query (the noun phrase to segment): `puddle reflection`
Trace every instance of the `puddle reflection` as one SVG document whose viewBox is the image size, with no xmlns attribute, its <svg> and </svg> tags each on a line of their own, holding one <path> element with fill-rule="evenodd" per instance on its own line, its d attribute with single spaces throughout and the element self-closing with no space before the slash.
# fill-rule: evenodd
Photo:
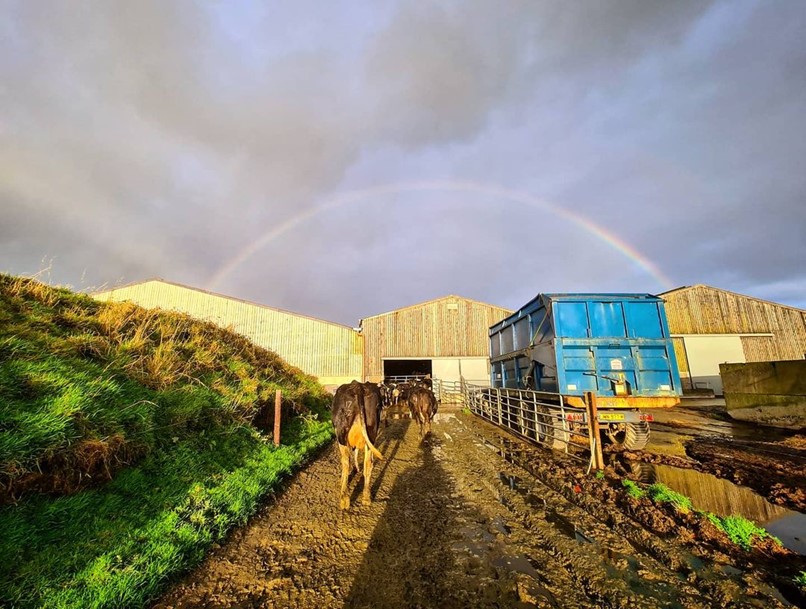
<svg viewBox="0 0 806 609">
<path fill-rule="evenodd" d="M 772 504 L 752 490 L 706 473 L 660 464 L 632 463 L 631 467 L 640 480 L 647 483 L 659 482 L 678 492 L 690 497 L 695 508 L 713 512 L 721 516 L 740 515 L 763 527 L 781 540 L 785 547 L 802 554 L 806 554 L 806 515 Z"/>
</svg>

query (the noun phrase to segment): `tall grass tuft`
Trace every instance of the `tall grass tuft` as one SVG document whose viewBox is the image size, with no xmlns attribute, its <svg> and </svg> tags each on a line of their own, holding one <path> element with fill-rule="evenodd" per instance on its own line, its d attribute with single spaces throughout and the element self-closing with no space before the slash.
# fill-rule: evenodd
<svg viewBox="0 0 806 609">
<path fill-rule="evenodd" d="M 621 482 L 623 487 L 625 488 L 628 495 L 636 499 L 642 498 L 646 496 L 646 492 L 633 481 L 625 478 L 621 480 Z"/>
<path fill-rule="evenodd" d="M 655 501 L 659 503 L 670 503 L 678 510 L 685 513 L 691 511 L 692 507 L 692 503 L 690 498 L 673 490 L 661 483 L 657 483 L 650 485 L 647 489 L 647 494 Z"/>
</svg>

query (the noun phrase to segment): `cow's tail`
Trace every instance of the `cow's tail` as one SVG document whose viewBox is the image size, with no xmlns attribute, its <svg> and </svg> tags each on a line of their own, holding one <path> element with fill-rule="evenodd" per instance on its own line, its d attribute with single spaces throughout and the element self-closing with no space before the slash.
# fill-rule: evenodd
<svg viewBox="0 0 806 609">
<path fill-rule="evenodd" d="M 368 436 L 364 411 L 364 404 L 363 387 L 358 393 L 359 397 L 358 406 L 361 431 L 367 446 L 370 449 L 371 453 L 379 459 L 383 459 L 382 453 L 373 445 Z"/>
</svg>

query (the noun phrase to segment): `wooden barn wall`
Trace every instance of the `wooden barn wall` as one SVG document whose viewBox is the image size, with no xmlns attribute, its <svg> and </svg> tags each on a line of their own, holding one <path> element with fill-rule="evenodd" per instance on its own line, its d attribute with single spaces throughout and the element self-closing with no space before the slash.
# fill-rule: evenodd
<svg viewBox="0 0 806 609">
<path fill-rule="evenodd" d="M 690 371 L 683 338 L 673 338 L 672 341 L 674 350 L 681 379 L 685 386 L 691 386 L 690 375 Z"/>
<path fill-rule="evenodd" d="M 664 295 L 665 305 L 671 334 L 759 334 L 772 333 L 773 337 L 741 337 L 747 361 L 765 361 L 802 359 L 806 350 L 806 312 L 796 309 L 702 286 L 697 286 L 687 290 L 682 290 Z"/>
<path fill-rule="evenodd" d="M 129 301 L 147 308 L 158 308 L 186 313 L 194 318 L 211 321 L 223 327 L 227 327 L 248 338 L 257 345 L 273 351 L 291 364 L 316 377 L 325 385 L 335 385 L 355 379 L 361 380 L 363 371 L 362 336 L 351 328 L 208 293 L 161 282 L 153 281 L 112 290 L 94 295 L 98 300 Z"/>
<path fill-rule="evenodd" d="M 383 358 L 482 357 L 488 356 L 488 328 L 510 314 L 509 310 L 459 298 L 450 298 L 430 302 L 362 320 L 362 333 L 364 337 L 365 361 L 365 376 L 367 380 L 380 380 L 383 375 Z"/>
</svg>

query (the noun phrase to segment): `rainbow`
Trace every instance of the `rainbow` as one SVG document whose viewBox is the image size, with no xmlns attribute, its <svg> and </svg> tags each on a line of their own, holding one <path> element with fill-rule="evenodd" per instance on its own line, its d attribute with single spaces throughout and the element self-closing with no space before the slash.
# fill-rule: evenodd
<svg viewBox="0 0 806 609">
<path fill-rule="evenodd" d="M 244 263 L 274 240 L 317 215 L 384 195 L 414 192 L 431 192 L 435 191 L 468 192 L 496 197 L 540 209 L 569 222 L 611 247 L 639 266 L 667 290 L 675 287 L 670 278 L 663 273 L 657 265 L 616 235 L 583 215 L 553 204 L 523 192 L 469 181 L 420 181 L 416 182 L 395 183 L 344 192 L 298 214 L 275 226 L 247 245 L 234 256 L 217 269 L 208 281 L 207 288 L 212 290 Z"/>
</svg>

